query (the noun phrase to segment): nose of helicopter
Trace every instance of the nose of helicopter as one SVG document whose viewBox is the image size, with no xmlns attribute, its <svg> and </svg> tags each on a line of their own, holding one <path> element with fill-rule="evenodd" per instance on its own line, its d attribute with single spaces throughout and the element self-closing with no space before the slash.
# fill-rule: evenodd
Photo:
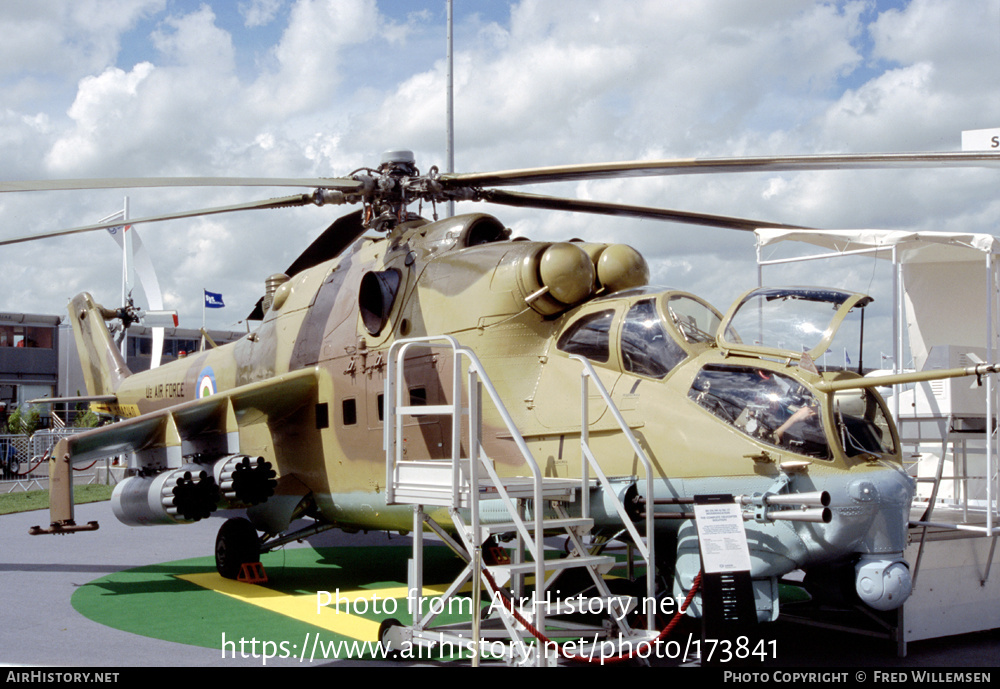
<svg viewBox="0 0 1000 689">
<path fill-rule="evenodd" d="M 835 522 L 842 538 L 857 538 L 853 551 L 861 556 L 855 567 L 855 590 L 862 601 L 876 610 L 891 610 L 900 607 L 912 592 L 912 580 L 909 567 L 902 555 L 906 546 L 910 507 L 915 493 L 915 481 L 897 466 L 881 463 L 879 469 L 852 480 L 845 485 L 839 501 L 835 498 L 833 510 Z"/>
<path fill-rule="evenodd" d="M 915 493 L 915 481 L 902 470 L 893 466 L 886 466 L 847 483 L 844 499 L 834 511 L 847 521 L 853 521 L 852 517 L 859 515 L 866 517 L 867 527 L 859 545 L 859 552 L 873 554 L 892 552 L 901 552 L 906 543 L 910 507 Z"/>
</svg>

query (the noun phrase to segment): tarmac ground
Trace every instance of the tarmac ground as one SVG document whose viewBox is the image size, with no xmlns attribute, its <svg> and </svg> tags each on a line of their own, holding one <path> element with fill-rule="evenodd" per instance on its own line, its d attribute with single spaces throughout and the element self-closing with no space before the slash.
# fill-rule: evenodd
<svg viewBox="0 0 1000 689">
<path fill-rule="evenodd" d="M 246 667 L 262 665 L 260 658 L 226 654 L 222 650 L 133 633 L 102 624 L 79 612 L 71 601 L 75 592 L 101 577 L 139 567 L 212 556 L 217 530 L 229 513 L 219 513 L 206 520 L 187 526 L 126 527 L 113 518 L 109 501 L 76 506 L 76 523 L 100 522 L 98 531 L 59 536 L 28 536 L 30 526 L 49 523 L 47 510 L 0 516 L 0 569 L 6 597 L 0 616 L 0 665 L 26 667 Z M 964 670 L 995 667 L 1000 659 L 1000 630 L 909 643 L 907 657 L 899 658 L 891 641 L 779 621 L 762 629 L 774 656 L 762 663 L 746 664 L 740 669 L 796 667 L 827 668 L 954 668 Z M 350 534 L 331 529 L 296 547 L 364 547 L 366 565 L 377 569 L 383 548 L 410 544 L 407 538 L 382 533 Z M 270 658 L 267 667 L 304 667 L 298 657 Z M 346 659 L 320 663 L 374 665 L 391 661 Z M 653 665 L 678 666 L 679 660 L 652 660 Z M 469 663 L 428 661 L 418 664 L 454 666 Z M 141 627 L 142 615 L 157 614 L 144 608 L 136 611 Z M 192 617 L 191 628 L 211 621 Z M 689 625 L 684 634 L 699 632 Z M 258 636 L 266 635 L 266 630 L 256 630 Z"/>
</svg>

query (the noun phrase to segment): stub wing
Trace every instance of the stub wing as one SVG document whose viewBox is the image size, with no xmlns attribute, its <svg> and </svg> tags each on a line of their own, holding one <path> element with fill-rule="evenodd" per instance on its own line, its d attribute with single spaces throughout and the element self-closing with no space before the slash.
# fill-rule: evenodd
<svg viewBox="0 0 1000 689">
<path fill-rule="evenodd" d="M 239 430 L 243 425 L 262 423 L 272 426 L 287 419 L 317 399 L 320 373 L 311 368 L 282 375 L 146 414 L 64 438 L 57 443 L 49 459 L 51 528 L 32 527 L 32 535 L 96 529 L 98 525 L 78 526 L 74 522 L 72 487 L 72 469 L 74 465 L 124 453 L 135 454 L 131 466 L 144 470 L 147 475 L 180 470 L 189 456 L 219 457 L 236 454 L 239 449 Z"/>
</svg>

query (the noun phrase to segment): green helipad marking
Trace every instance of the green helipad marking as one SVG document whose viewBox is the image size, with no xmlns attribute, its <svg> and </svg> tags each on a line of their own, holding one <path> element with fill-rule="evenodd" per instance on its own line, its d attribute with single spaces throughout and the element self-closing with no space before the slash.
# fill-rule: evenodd
<svg viewBox="0 0 1000 689">
<path fill-rule="evenodd" d="M 96 622 L 138 635 L 226 651 L 225 657 L 255 654 L 288 657 L 310 656 L 317 641 L 326 647 L 339 641 L 357 642 L 321 627 L 262 608 L 177 578 L 179 576 L 215 572 L 214 558 L 205 557 L 146 566 L 101 577 L 76 590 L 71 601 L 77 611 Z M 265 554 L 261 559 L 269 578 L 267 589 L 289 595 L 316 595 L 317 591 L 371 590 L 381 605 L 379 611 L 355 609 L 347 612 L 375 622 L 391 617 L 407 621 L 406 599 L 395 599 L 398 609 L 389 614 L 390 599 L 379 596 L 378 591 L 405 589 L 407 561 L 413 551 L 408 546 L 388 547 L 295 548 Z M 446 548 L 427 548 L 425 552 L 425 583 L 429 585 L 449 582 L 460 572 L 462 563 Z M 339 656 L 372 658 L 371 649 L 356 645 L 352 647 L 339 647 Z M 329 654 L 313 660 L 332 659 Z"/>
</svg>

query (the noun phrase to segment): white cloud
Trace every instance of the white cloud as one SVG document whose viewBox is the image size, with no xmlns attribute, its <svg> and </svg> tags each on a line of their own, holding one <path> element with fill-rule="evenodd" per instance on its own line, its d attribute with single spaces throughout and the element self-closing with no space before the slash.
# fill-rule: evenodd
<svg viewBox="0 0 1000 689">
<path fill-rule="evenodd" d="M 365 69 L 364 52 L 355 53 L 355 61 L 343 62 L 343 49 L 370 40 L 377 32 L 380 22 L 380 17 L 374 0 L 344 3 L 333 0 L 299 0 L 291 11 L 288 24 L 279 43 L 272 49 L 273 66 L 259 78 L 250 91 L 254 106 L 274 117 L 288 117 L 320 106 L 333 107 L 331 100 L 335 86 L 342 80 L 342 70 Z"/>
<path fill-rule="evenodd" d="M 995 126 L 1000 46 L 994 36 L 1000 15 L 999 0 L 914 0 L 898 8 L 867 2 L 697 2 L 583 0 L 567 3 L 528 1 L 466 7 L 456 2 L 456 162 L 461 171 L 634 158 L 957 148 L 960 130 Z M 79 2 L 9 3 L 0 8 L 0 28 L 9 39 L 0 49 L 0 143 L 7 177 L 138 175 L 336 176 L 377 162 L 381 150 L 402 147 L 415 149 L 421 169 L 443 164 L 445 93 L 443 8 L 439 2 L 244 1 L 237 18 L 218 1 L 189 0 L 111 3 L 85 0 Z M 999 216 L 993 171 L 939 171 L 739 175 L 611 181 L 545 187 L 536 191 L 820 226 L 884 226 L 992 231 Z M 253 304 L 267 274 L 283 269 L 343 208 L 303 208 L 149 226 L 142 239 L 163 265 L 160 280 L 188 322 L 201 320 L 198 291 L 208 278 L 219 291 Z M 706 294 L 720 306 L 755 279 L 751 237 L 660 223 L 462 204 L 460 210 L 490 210 L 517 231 L 532 237 L 628 240 L 643 250 L 666 282 Z M 57 311 L 79 286 L 118 294 L 115 258 L 95 255 L 104 238 L 59 240 L 42 251 L 22 244 L 0 253 L 0 271 L 31 280 L 24 267 L 59 260 L 59 283 L 7 290 L 0 299 L 0 310 Z M 121 191 L 0 199 L 0 225 L 7 236 L 96 220 L 121 203 Z M 175 190 L 129 192 L 136 214 L 210 206 L 282 194 L 288 190 Z M 233 322 L 244 316 L 233 307 L 211 316 Z M 121 56 L 143 55 L 129 65 Z"/>
<path fill-rule="evenodd" d="M 211 77 L 216 74 L 225 75 L 234 71 L 234 52 L 231 37 L 227 32 L 216 26 L 214 13 L 209 6 L 204 5 L 196 11 L 185 15 L 168 17 L 163 23 L 162 27 L 153 32 L 150 39 L 167 63 L 189 68 L 197 68 L 199 75 Z"/>
<path fill-rule="evenodd" d="M 109 68 L 97 77 L 85 77 L 80 83 L 76 99 L 68 113 L 77 125 L 72 133 L 56 141 L 47 157 L 48 166 L 55 175 L 63 175 L 95 163 L 95 159 L 109 154 L 105 145 L 122 135 L 122 123 L 134 109 L 138 85 L 148 77 L 154 68 L 151 63 L 141 63 L 128 73 L 116 68 Z"/>
<path fill-rule="evenodd" d="M 143 17 L 162 10 L 166 0 L 52 0 L 42 3 L 7 2 L 0 4 L 0 26 L 4 39 L 0 44 L 0 76 L 64 73 L 73 80 L 90 70 L 99 70 L 114 59 L 119 49 L 122 34 Z"/>
<path fill-rule="evenodd" d="M 253 0 L 247 3 L 242 2 L 238 4 L 239 10 L 245 21 L 245 26 L 250 28 L 264 26 L 272 22 L 282 6 L 282 0 Z"/>
</svg>

